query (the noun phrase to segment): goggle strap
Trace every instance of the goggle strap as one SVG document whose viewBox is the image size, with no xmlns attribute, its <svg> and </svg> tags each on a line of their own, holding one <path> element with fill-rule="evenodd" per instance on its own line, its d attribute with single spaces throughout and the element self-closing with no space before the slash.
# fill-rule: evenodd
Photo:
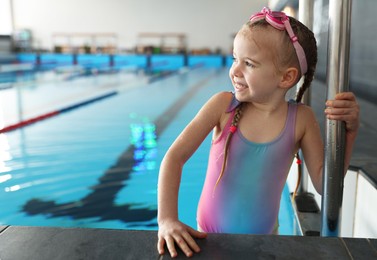
<svg viewBox="0 0 377 260">
<path fill-rule="evenodd" d="M 296 55 L 297 55 L 301 71 L 301 75 L 304 75 L 307 71 L 307 62 L 306 58 L 305 53 L 301 45 L 299 44 L 297 36 L 294 33 L 288 19 L 284 21 L 284 23 L 285 27 L 296 51 Z"/>
<path fill-rule="evenodd" d="M 266 14 L 255 14 L 257 15 L 253 15 L 250 19 L 251 23 L 253 23 L 257 21 L 265 19 L 270 25 L 279 30 L 285 30 L 285 25 L 279 20 L 273 18 L 273 17 L 265 15 Z"/>
</svg>

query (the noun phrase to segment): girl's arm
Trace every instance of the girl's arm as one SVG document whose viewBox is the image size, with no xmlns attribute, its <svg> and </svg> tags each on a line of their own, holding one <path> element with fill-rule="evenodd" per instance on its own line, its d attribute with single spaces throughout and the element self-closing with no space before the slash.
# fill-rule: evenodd
<svg viewBox="0 0 377 260">
<path fill-rule="evenodd" d="M 311 109 L 307 108 L 301 110 L 302 114 L 299 118 L 305 121 L 305 129 L 304 134 L 301 140 L 301 148 L 303 152 L 306 164 L 314 186 L 318 193 L 322 194 L 322 181 L 324 154 L 324 149 L 319 126 Z M 350 92 L 344 92 L 336 95 L 334 100 L 330 100 L 326 102 L 326 108 L 325 113 L 327 118 L 333 120 L 339 120 L 345 122 L 346 131 L 344 167 L 346 173 L 348 169 L 352 153 L 353 146 L 357 135 L 359 124 L 359 107 L 356 101 L 354 94 Z"/>
<path fill-rule="evenodd" d="M 298 115 L 297 117 L 298 123 L 303 126 L 298 129 L 303 129 L 303 133 L 302 137 L 300 141 L 300 147 L 302 151 L 304 156 L 304 160 L 314 187 L 319 194 L 322 194 L 322 175 L 324 156 L 324 148 L 321 133 L 320 127 L 311 108 L 306 106 L 299 106 Z"/>
<path fill-rule="evenodd" d="M 192 256 L 194 250 L 197 253 L 200 249 L 192 237 L 201 238 L 207 237 L 205 233 L 199 232 L 184 224 L 178 220 L 178 193 L 182 170 L 185 163 L 192 155 L 211 131 L 215 128 L 219 126 L 232 97 L 230 93 L 223 92 L 213 96 L 202 108 L 195 117 L 186 127 L 174 142 L 167 152 L 161 164 L 158 185 L 158 222 L 159 226 L 158 243 L 157 247 L 160 254 L 164 254 L 164 246 L 166 245 L 172 257 L 176 257 L 177 253 L 175 246 L 175 242 L 187 256 Z"/>
</svg>

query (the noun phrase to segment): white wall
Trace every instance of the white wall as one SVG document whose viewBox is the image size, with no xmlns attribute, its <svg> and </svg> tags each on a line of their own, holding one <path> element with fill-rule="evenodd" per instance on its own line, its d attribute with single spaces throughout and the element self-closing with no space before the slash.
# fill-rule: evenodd
<svg viewBox="0 0 377 260">
<path fill-rule="evenodd" d="M 250 1 L 236 0 L 115 0 L 13 0 L 14 17 L 15 29 L 31 29 L 34 36 L 34 47 L 52 49 L 52 33 L 116 33 L 118 37 L 118 48 L 133 48 L 137 42 L 137 33 L 142 32 L 174 32 L 185 33 L 188 38 L 188 48 L 209 48 L 213 49 L 220 48 L 226 52 L 230 51 L 232 43 L 231 35 L 236 32 L 252 13 L 259 11 L 262 7 L 267 5 L 268 0 L 256 0 Z"/>
<path fill-rule="evenodd" d="M 362 175 L 359 175 L 357 186 L 356 207 L 355 213 L 354 232 L 354 237 L 358 237 L 377 238 L 377 204 L 377 189 L 370 184 Z"/>
</svg>

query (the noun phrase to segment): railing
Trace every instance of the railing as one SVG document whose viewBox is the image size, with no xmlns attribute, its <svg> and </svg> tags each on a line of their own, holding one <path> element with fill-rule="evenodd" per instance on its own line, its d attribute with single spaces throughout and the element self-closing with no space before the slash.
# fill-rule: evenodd
<svg viewBox="0 0 377 260">
<path fill-rule="evenodd" d="M 326 126 L 325 149 L 323 180 L 322 213 L 322 221 L 321 236 L 338 236 L 339 232 L 343 192 L 344 170 L 345 130 L 344 122 L 342 122 L 326 119 Z M 351 0 L 331 0 L 329 8 L 329 44 L 328 46 L 327 99 L 334 99 L 337 93 L 347 91 L 349 84 L 349 61 Z"/>
</svg>

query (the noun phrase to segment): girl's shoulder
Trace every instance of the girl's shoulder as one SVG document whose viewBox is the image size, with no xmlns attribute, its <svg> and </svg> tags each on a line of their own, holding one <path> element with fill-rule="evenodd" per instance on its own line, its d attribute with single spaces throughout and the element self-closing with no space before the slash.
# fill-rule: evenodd
<svg viewBox="0 0 377 260">
<path fill-rule="evenodd" d="M 232 111 L 239 103 L 239 101 L 237 101 L 234 95 L 235 94 L 231 92 L 227 92 L 223 91 L 215 94 L 212 96 L 208 103 L 209 104 L 217 109 L 221 111 L 228 112 Z"/>
<path fill-rule="evenodd" d="M 315 114 L 311 107 L 303 104 L 299 104 L 297 107 L 296 124 L 296 135 L 297 133 L 300 140 L 302 136 L 309 130 L 312 131 L 310 130 L 318 129 L 319 127 Z"/>
<path fill-rule="evenodd" d="M 205 118 L 202 119 L 206 121 L 205 122 L 210 124 L 215 127 L 214 132 L 214 138 L 216 139 L 218 135 L 222 132 L 222 130 L 226 124 L 231 114 L 229 110 L 232 106 L 232 104 L 236 103 L 234 95 L 232 92 L 220 92 L 213 95 L 207 103 L 204 108 L 205 112 Z"/>
<path fill-rule="evenodd" d="M 307 120 L 311 120 L 315 119 L 315 117 L 314 112 L 310 106 L 300 103 L 298 103 L 297 106 L 297 117 L 299 121 L 303 121 L 305 122 Z"/>
<path fill-rule="evenodd" d="M 314 116 L 314 113 L 311 107 L 300 102 L 299 103 L 292 99 L 291 99 L 287 102 L 292 106 L 296 106 L 297 108 L 297 116 L 300 120 L 301 118 L 303 119 L 309 116 L 309 117 Z"/>
<path fill-rule="evenodd" d="M 296 117 L 296 121 L 306 124 L 306 123 L 308 120 L 310 121 L 316 118 L 313 111 L 311 107 L 302 103 L 298 103 L 294 100 L 289 100 L 288 103 L 292 106 L 296 106 L 296 112 L 297 110 Z"/>
<path fill-rule="evenodd" d="M 219 92 L 213 95 L 213 97 L 224 100 L 224 99 L 227 100 L 236 100 L 235 97 L 234 93 L 230 91 L 222 91 L 220 92 Z"/>
</svg>

